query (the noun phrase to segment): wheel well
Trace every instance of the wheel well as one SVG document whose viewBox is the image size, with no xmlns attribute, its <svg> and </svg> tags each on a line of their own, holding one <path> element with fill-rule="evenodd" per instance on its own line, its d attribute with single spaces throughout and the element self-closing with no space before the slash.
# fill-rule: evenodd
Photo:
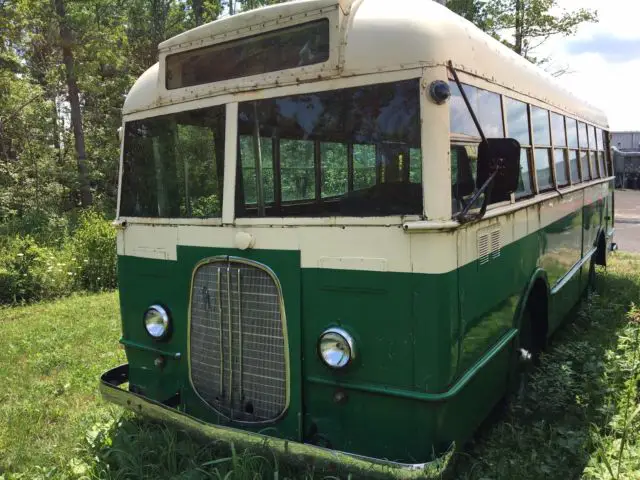
<svg viewBox="0 0 640 480">
<path fill-rule="evenodd" d="M 544 349 L 546 343 L 548 331 L 548 295 L 546 283 L 541 279 L 537 279 L 529 294 L 526 307 L 530 311 L 531 330 L 534 344 L 539 351 Z"/>
<path fill-rule="evenodd" d="M 597 265 L 604 266 L 606 267 L 606 242 L 604 232 L 601 232 L 598 237 L 596 254 L 595 252 L 594 256 L 594 260 Z"/>
</svg>

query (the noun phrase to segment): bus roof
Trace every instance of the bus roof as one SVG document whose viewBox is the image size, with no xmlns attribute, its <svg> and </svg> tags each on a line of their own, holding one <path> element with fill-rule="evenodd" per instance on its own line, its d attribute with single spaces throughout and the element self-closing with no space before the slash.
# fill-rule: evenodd
<svg viewBox="0 0 640 480">
<path fill-rule="evenodd" d="M 248 36 L 298 23 L 300 19 L 314 13 L 318 15 L 331 10 L 338 12 L 335 28 L 339 31 L 339 65 L 330 70 L 320 68 L 314 78 L 333 78 L 413 68 L 446 65 L 449 60 L 460 70 L 552 106 L 580 119 L 607 129 L 608 123 L 605 113 L 560 87 L 557 80 L 450 10 L 434 1 L 424 0 L 400 0 L 391 3 L 387 0 L 299 0 L 270 6 L 214 21 L 178 35 L 159 45 L 160 62 L 169 54 L 227 41 L 242 32 Z M 162 70 L 157 63 L 141 76 L 131 90 L 125 102 L 123 113 L 127 114 L 177 102 L 171 100 L 173 91 L 166 90 Z M 208 96 L 198 92 L 191 97 L 189 88 L 183 88 L 179 95 L 180 102 L 230 92 L 230 88 L 220 91 L 210 87 Z M 254 77 L 252 83 L 236 89 L 242 90 L 266 88 L 274 86 L 272 74 L 269 83 Z M 300 75 L 284 75 L 275 81 L 275 86 L 298 82 Z M 235 84 L 242 85 L 241 79 L 236 79 Z"/>
</svg>

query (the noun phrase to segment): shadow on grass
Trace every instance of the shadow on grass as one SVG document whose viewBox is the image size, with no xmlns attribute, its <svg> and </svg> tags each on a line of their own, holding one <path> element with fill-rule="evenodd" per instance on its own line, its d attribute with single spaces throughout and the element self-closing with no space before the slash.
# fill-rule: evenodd
<svg viewBox="0 0 640 480">
<path fill-rule="evenodd" d="M 578 306 L 555 335 L 530 386 L 530 390 L 524 398 L 511 398 L 501 404 L 483 424 L 470 443 L 456 452 L 441 477 L 460 479 L 569 479 L 580 478 L 594 451 L 593 431 L 605 429 L 616 408 L 611 403 L 612 382 L 607 376 L 607 365 L 615 361 L 616 343 L 627 322 L 626 315 L 630 305 L 640 298 L 640 257 L 621 255 L 607 274 L 599 272 L 597 278 L 597 292 Z M 91 442 L 91 454 L 96 460 L 93 470 L 94 477 L 107 479 L 126 478 L 149 479 L 153 478 L 190 479 L 218 478 L 249 479 L 260 478 L 285 479 L 359 478 L 337 470 L 318 470 L 311 466 L 282 462 L 267 451 L 252 449 L 238 452 L 230 445 L 222 442 L 206 443 L 185 432 L 126 414 L 98 432 Z"/>
</svg>

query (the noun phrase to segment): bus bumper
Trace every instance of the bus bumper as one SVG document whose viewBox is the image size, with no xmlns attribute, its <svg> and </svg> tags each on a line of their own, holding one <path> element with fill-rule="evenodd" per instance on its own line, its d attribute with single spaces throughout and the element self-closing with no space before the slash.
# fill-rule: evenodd
<svg viewBox="0 0 640 480">
<path fill-rule="evenodd" d="M 136 393 L 125 390 L 119 387 L 128 381 L 129 373 L 128 363 L 103 373 L 100 382 L 100 392 L 104 399 L 156 420 L 169 423 L 179 428 L 197 433 L 207 438 L 226 441 L 242 447 L 267 448 L 271 451 L 286 458 L 288 463 L 307 466 L 313 465 L 333 470 L 340 469 L 350 472 L 363 475 L 367 478 L 387 478 L 392 475 L 396 478 L 417 479 L 440 478 L 450 462 L 454 448 L 452 447 L 447 454 L 429 463 L 407 464 L 356 455 L 312 445 L 218 425 L 207 423 L 171 407 Z"/>
</svg>

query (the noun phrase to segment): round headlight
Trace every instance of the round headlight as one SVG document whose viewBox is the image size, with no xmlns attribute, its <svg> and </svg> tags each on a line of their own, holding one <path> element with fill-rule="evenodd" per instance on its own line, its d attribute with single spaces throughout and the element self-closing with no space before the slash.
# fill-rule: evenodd
<svg viewBox="0 0 640 480">
<path fill-rule="evenodd" d="M 342 368 L 348 365 L 355 357 L 355 344 L 352 336 L 344 330 L 340 328 L 329 328 L 320 335 L 318 346 L 319 354 L 324 363 L 331 368 Z"/>
<path fill-rule="evenodd" d="M 170 321 L 168 313 L 162 306 L 157 305 L 153 305 L 144 313 L 144 325 L 149 335 L 155 339 L 160 339 L 167 335 Z"/>
</svg>

